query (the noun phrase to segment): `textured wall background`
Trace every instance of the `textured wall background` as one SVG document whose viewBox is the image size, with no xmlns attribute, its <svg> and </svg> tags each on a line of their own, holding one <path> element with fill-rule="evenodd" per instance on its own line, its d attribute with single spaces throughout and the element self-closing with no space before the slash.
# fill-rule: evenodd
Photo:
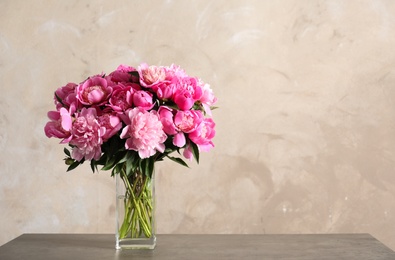
<svg viewBox="0 0 395 260">
<path fill-rule="evenodd" d="M 114 233 L 114 181 L 107 172 L 91 174 L 89 164 L 69 173 L 65 172 L 62 148 L 55 139 L 47 139 L 43 132 L 47 111 L 54 109 L 52 98 L 54 90 L 70 81 L 78 82 L 93 74 L 112 71 L 121 63 L 136 66 L 143 62 L 158 65 L 179 64 L 190 74 L 198 76 L 211 85 L 219 100 L 220 109 L 213 112 L 217 127 L 216 148 L 208 154 L 202 154 L 201 165 L 192 164 L 190 170 L 166 161 L 157 165 L 158 233 L 370 233 L 390 247 L 395 249 L 395 24 L 395 1 L 298 1 L 225 0 L 175 1 L 40 1 L 2 0 L 0 4 L 0 158 L 0 245 L 25 232 Z"/>
</svg>

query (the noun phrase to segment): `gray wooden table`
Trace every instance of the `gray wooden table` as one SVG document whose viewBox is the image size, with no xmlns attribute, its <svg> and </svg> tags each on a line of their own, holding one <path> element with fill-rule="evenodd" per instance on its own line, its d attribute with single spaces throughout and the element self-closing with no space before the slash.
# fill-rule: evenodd
<svg viewBox="0 0 395 260">
<path fill-rule="evenodd" d="M 316 259 L 356 259 L 360 260 L 369 259 L 395 259 L 395 252 L 391 250 L 369 234 L 326 234 L 296 235 L 158 235 L 156 250 L 115 250 L 114 244 L 115 236 L 108 234 L 24 234 L 0 247 L 0 260 L 25 259 L 33 260 L 52 259 L 88 259 L 160 259 L 164 260 L 191 259 L 227 259 Z"/>
</svg>

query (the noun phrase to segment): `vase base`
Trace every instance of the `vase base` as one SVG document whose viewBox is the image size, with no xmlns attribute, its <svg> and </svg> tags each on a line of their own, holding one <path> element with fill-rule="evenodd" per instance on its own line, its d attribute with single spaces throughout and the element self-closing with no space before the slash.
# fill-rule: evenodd
<svg viewBox="0 0 395 260">
<path fill-rule="evenodd" d="M 155 236 L 151 238 L 140 238 L 142 239 L 136 238 L 131 239 L 133 238 L 127 239 L 129 238 L 122 239 L 118 241 L 117 239 L 116 243 L 116 248 L 117 250 L 121 250 L 126 249 L 124 250 L 135 249 L 154 249 L 156 245 L 156 238 Z"/>
</svg>

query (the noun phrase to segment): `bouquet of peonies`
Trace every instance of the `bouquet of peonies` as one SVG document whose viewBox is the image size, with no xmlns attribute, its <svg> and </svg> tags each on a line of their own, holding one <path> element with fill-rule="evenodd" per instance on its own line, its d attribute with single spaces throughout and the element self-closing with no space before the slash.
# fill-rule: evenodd
<svg viewBox="0 0 395 260">
<path fill-rule="evenodd" d="M 137 200 L 144 195 L 146 187 L 152 177 L 155 162 L 168 158 L 187 167 L 187 164 L 180 156 L 170 156 L 176 151 L 188 159 L 195 158 L 199 163 L 199 151 L 208 151 L 214 146 L 212 140 L 215 134 L 215 123 L 210 116 L 216 99 L 209 85 L 198 78 L 189 76 L 178 66 L 150 66 L 142 63 L 138 68 L 122 65 L 108 75 L 104 74 L 95 75 L 78 84 L 70 83 L 57 89 L 54 96 L 56 111 L 48 112 L 49 121 L 44 128 L 46 136 L 62 139 L 60 143 L 69 145 L 70 149 L 64 148 L 68 170 L 74 169 L 88 159 L 93 171 L 97 171 L 99 166 L 104 170 L 112 170 L 112 176 L 119 173 L 128 189 L 125 198 L 130 200 L 132 210 L 124 214 L 138 214 L 136 223 L 125 223 L 120 230 L 120 237 L 137 236 L 143 233 L 150 238 L 149 215 L 151 206 Z M 141 213 L 144 209 L 148 214 Z"/>
</svg>

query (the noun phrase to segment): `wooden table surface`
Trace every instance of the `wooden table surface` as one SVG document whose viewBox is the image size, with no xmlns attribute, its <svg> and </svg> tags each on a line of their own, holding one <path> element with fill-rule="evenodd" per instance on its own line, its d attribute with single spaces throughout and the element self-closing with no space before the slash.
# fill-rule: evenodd
<svg viewBox="0 0 395 260">
<path fill-rule="evenodd" d="M 287 235 L 174 235 L 157 235 L 157 247 L 153 250 L 115 250 L 115 236 L 110 234 L 24 234 L 0 247 L 0 260 L 25 259 L 33 260 L 54 259 L 88 259 L 98 260 L 105 259 L 160 259 L 164 260 L 191 259 L 219 259 L 307 259 L 321 260 L 326 259 L 354 259 L 358 260 L 395 259 L 395 253 L 375 238 L 368 234 L 315 234 Z"/>
</svg>

